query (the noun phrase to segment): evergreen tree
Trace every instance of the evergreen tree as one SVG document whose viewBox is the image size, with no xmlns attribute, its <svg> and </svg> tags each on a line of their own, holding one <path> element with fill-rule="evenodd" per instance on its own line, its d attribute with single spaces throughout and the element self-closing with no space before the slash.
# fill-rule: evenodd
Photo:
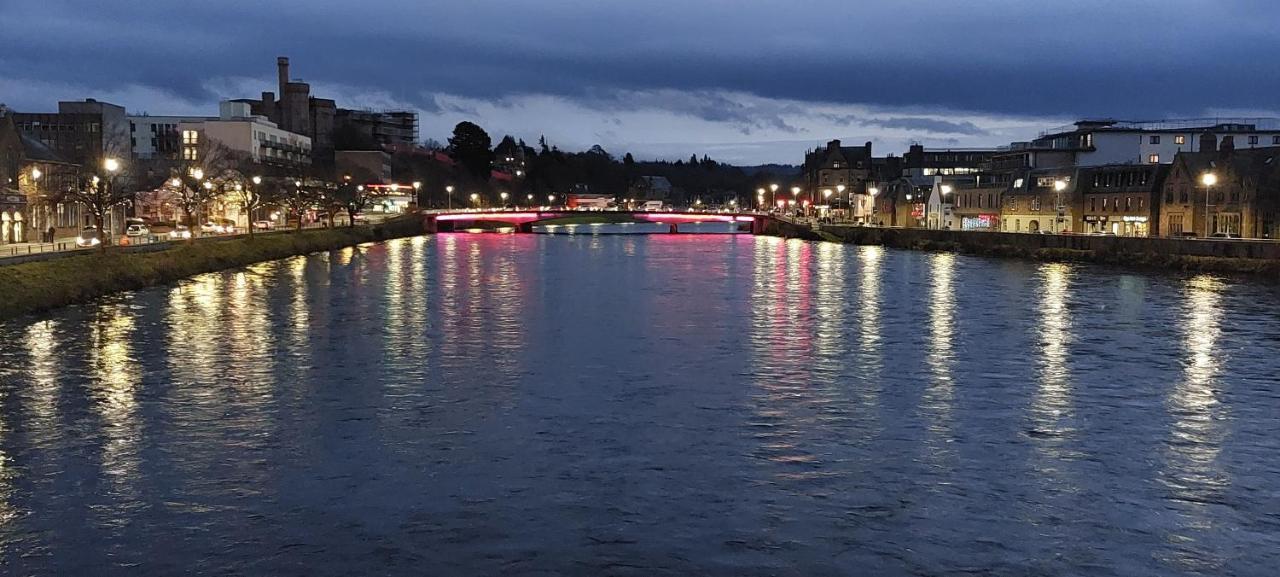
<svg viewBox="0 0 1280 577">
<path fill-rule="evenodd" d="M 449 153 L 452 158 L 466 169 L 471 176 L 483 181 L 487 181 L 492 167 L 493 155 L 490 136 L 479 126 L 470 122 L 464 121 L 457 124 L 453 132 L 453 136 L 449 138 Z"/>
</svg>

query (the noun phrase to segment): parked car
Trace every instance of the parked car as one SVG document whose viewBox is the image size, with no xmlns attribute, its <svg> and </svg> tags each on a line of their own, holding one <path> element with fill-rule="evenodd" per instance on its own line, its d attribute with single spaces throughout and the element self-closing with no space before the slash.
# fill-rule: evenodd
<svg viewBox="0 0 1280 577">
<path fill-rule="evenodd" d="M 1218 239 L 1238 239 L 1242 237 L 1238 234 L 1234 233 L 1219 232 L 1211 235 L 1211 238 Z"/>
<path fill-rule="evenodd" d="M 256 230 L 274 230 L 275 226 L 274 222 L 270 220 L 260 220 L 253 223 L 253 228 Z"/>
<path fill-rule="evenodd" d="M 177 225 L 167 234 L 171 240 L 181 240 L 190 239 L 192 235 L 189 227 L 185 225 Z"/>
<path fill-rule="evenodd" d="M 139 223 L 131 223 L 126 228 L 125 233 L 127 237 L 136 238 L 142 238 L 149 237 L 151 233 L 150 229 L 145 224 Z"/>
<path fill-rule="evenodd" d="M 88 226 L 83 229 L 76 238 L 76 245 L 79 247 L 90 247 L 100 245 L 103 237 L 100 230 L 93 226 Z"/>
<path fill-rule="evenodd" d="M 207 222 L 200 225 L 201 234 L 224 234 L 226 231 L 224 226 L 213 222 Z"/>
</svg>

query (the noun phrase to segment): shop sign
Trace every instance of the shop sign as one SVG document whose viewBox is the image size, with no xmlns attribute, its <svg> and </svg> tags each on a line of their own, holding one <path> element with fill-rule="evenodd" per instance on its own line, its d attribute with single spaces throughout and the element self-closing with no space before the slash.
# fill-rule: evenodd
<svg viewBox="0 0 1280 577">
<path fill-rule="evenodd" d="M 1148 217 L 1142 216 L 1124 216 L 1123 219 L 1124 222 L 1130 222 L 1143 223 L 1148 222 Z"/>
</svg>

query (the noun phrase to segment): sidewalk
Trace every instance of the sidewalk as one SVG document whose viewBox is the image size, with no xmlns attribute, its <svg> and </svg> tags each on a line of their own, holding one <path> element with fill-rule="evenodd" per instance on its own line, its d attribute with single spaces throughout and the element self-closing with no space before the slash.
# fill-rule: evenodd
<svg viewBox="0 0 1280 577">
<path fill-rule="evenodd" d="M 52 243 L 43 243 L 33 242 L 6 244 L 0 244 L 0 259 L 14 256 L 71 250 L 77 250 L 75 243 L 76 237 L 70 237 L 58 238 Z"/>
</svg>

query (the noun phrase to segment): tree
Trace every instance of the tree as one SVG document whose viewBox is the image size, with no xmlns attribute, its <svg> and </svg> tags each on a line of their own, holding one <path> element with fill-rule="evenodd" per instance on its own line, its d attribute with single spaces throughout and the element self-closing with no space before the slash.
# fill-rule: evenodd
<svg viewBox="0 0 1280 577">
<path fill-rule="evenodd" d="M 340 184 L 332 195 L 333 205 L 346 212 L 349 218 L 349 226 L 354 226 L 356 216 L 369 204 L 371 191 L 363 184 L 358 184 L 354 181 L 347 180 Z"/>
<path fill-rule="evenodd" d="M 457 124 L 453 132 L 453 136 L 449 138 L 449 154 L 453 159 L 464 167 L 473 177 L 487 182 L 492 167 L 493 155 L 490 136 L 479 126 L 470 122 L 464 121 Z"/>
<path fill-rule="evenodd" d="M 306 210 L 312 207 L 318 198 L 318 194 L 308 187 L 301 179 L 285 184 L 279 190 L 279 199 L 292 217 L 296 219 L 296 231 L 302 231 L 302 217 Z"/>
<path fill-rule="evenodd" d="M 114 207 L 131 204 L 136 193 L 133 176 L 121 161 L 109 158 L 103 161 L 103 176 L 93 175 L 83 178 L 75 187 L 53 193 L 50 198 L 58 203 L 68 202 L 81 204 L 87 207 L 101 236 L 101 247 L 104 251 L 110 242 L 110 238 L 105 228 L 106 217 Z"/>
<path fill-rule="evenodd" d="M 246 180 L 234 184 L 234 197 L 245 213 L 250 238 L 254 237 L 254 212 L 272 200 L 278 187 L 266 182 L 262 177 L 256 175 Z"/>
</svg>

